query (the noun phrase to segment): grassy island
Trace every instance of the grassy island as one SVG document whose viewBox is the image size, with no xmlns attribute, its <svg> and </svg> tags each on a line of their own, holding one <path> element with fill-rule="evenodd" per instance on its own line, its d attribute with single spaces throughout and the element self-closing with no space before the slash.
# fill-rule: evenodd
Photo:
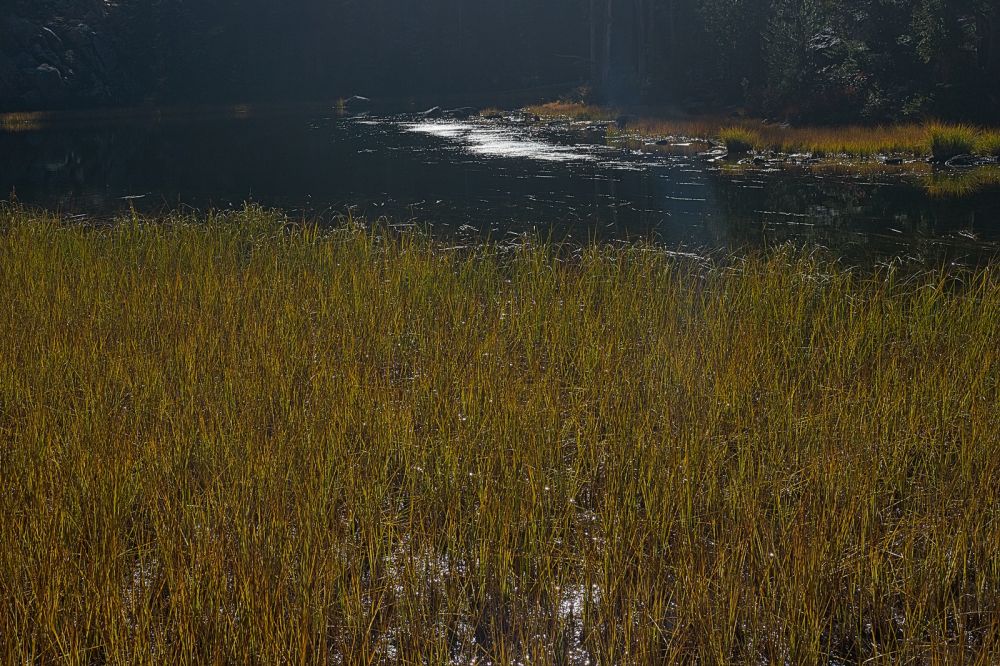
<svg viewBox="0 0 1000 666">
<path fill-rule="evenodd" d="M 904 275 L 890 267 L 860 274 L 808 252 L 780 249 L 750 256 L 713 259 L 682 258 L 653 245 L 565 247 L 528 242 L 455 248 L 418 234 L 366 229 L 355 223 L 324 231 L 257 208 L 205 217 L 128 218 L 109 225 L 77 226 L 55 216 L 8 207 L 0 209 L 0 517 L 0 650 L 6 663 L 74 663 L 608 664 L 631 663 L 989 663 L 1000 651 L 1000 285 L 995 268 Z"/>
</svg>

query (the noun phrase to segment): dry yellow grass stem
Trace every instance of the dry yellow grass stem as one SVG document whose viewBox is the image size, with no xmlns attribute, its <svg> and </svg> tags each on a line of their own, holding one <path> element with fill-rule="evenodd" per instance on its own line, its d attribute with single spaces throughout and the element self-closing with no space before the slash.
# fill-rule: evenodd
<svg viewBox="0 0 1000 666">
<path fill-rule="evenodd" d="M 0 656 L 7 663 L 659 664 L 664 663 L 988 663 L 1000 650 L 1000 356 L 1000 284 L 995 270 L 902 277 L 890 269 L 863 276 L 793 251 L 709 262 L 673 258 L 656 247 L 560 249 L 542 245 L 449 250 L 419 235 L 295 226 L 259 208 L 203 219 L 124 220 L 108 227 L 85 228 L 8 206 L 0 210 Z"/>
</svg>

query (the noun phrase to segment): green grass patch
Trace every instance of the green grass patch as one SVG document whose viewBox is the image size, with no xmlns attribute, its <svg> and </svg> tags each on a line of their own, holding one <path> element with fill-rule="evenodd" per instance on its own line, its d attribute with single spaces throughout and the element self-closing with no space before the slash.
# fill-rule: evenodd
<svg viewBox="0 0 1000 666">
<path fill-rule="evenodd" d="M 1000 131 L 994 131 L 983 131 L 977 139 L 976 152 L 982 156 L 1000 157 Z"/>
<path fill-rule="evenodd" d="M 125 219 L 109 226 L 85 227 L 11 207 L 0 209 L 0 555 L 0 653 L 5 663 L 576 663 L 862 663 L 985 663 L 1000 651 L 1000 497 L 1000 328 L 1000 284 L 996 270 L 902 276 L 890 267 L 865 275 L 792 249 L 712 261 L 678 258 L 653 245 L 562 247 L 533 243 L 453 249 L 418 234 L 345 227 L 323 231 L 256 208 L 204 218 Z"/>
<path fill-rule="evenodd" d="M 724 129 L 719 133 L 719 137 L 726 147 L 729 155 L 743 155 L 747 154 L 760 146 L 762 142 L 761 138 L 759 134 L 749 129 L 741 127 L 730 127 Z"/>
<path fill-rule="evenodd" d="M 928 127 L 929 149 L 932 157 L 938 161 L 946 161 L 960 155 L 969 155 L 974 152 L 979 138 L 977 129 L 963 125 L 949 125 L 935 124 Z"/>
</svg>

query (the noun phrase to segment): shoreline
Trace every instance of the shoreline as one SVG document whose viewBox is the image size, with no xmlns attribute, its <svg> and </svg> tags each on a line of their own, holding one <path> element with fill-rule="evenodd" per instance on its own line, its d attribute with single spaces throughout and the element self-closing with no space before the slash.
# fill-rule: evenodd
<svg viewBox="0 0 1000 666">
<path fill-rule="evenodd" d="M 581 104 L 555 102 L 525 107 L 524 111 L 544 119 L 562 118 L 566 119 L 610 123 L 616 132 L 652 139 L 666 137 L 697 139 L 713 142 L 739 154 L 772 153 L 787 155 L 811 154 L 814 158 L 845 157 L 858 159 L 901 158 L 928 159 L 942 163 L 964 154 L 993 163 L 1000 163 L 1000 129 L 936 121 L 880 126 L 847 125 L 839 126 L 796 126 L 754 118 L 711 116 L 673 117 L 666 115 L 632 113 L 627 110 Z"/>
<path fill-rule="evenodd" d="M 550 103 L 525 107 L 522 112 L 536 122 L 588 123 L 605 130 L 609 141 L 635 150 L 652 151 L 698 142 L 705 148 L 697 154 L 732 168 L 758 169 L 801 168 L 813 171 L 838 170 L 863 174 L 888 173 L 928 177 L 927 190 L 929 194 L 945 197 L 962 197 L 989 187 L 1000 186 L 1000 129 L 932 122 L 889 126 L 796 127 L 747 118 L 693 117 L 689 118 L 633 114 L 614 108 L 568 103 Z"/>
</svg>

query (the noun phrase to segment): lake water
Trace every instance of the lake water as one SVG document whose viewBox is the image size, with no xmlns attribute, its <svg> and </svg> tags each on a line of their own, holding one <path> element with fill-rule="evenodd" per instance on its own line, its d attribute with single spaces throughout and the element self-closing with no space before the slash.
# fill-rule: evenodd
<svg viewBox="0 0 1000 666">
<path fill-rule="evenodd" d="M 691 251 L 734 250 L 786 241 L 824 245 L 842 256 L 861 259 L 897 256 L 931 262 L 954 261 L 973 263 L 996 254 L 1000 244 L 1000 188 L 991 185 L 963 198 L 929 194 L 927 184 L 936 174 L 878 169 L 861 174 L 832 170 L 815 172 L 800 168 L 745 168 L 705 154 L 708 145 L 663 146 L 609 145 L 601 128 L 557 124 L 540 126 L 502 121 L 423 120 L 418 116 L 339 117 L 332 113 L 254 115 L 237 113 L 35 124 L 29 129 L 0 133 L 0 194 L 14 193 L 21 202 L 88 216 L 108 216 L 132 206 L 150 212 L 189 206 L 199 209 L 238 206 L 246 200 L 330 219 L 349 210 L 359 216 L 426 225 L 445 235 L 502 237 L 532 229 L 561 240 L 655 238 L 672 247 Z"/>
</svg>

